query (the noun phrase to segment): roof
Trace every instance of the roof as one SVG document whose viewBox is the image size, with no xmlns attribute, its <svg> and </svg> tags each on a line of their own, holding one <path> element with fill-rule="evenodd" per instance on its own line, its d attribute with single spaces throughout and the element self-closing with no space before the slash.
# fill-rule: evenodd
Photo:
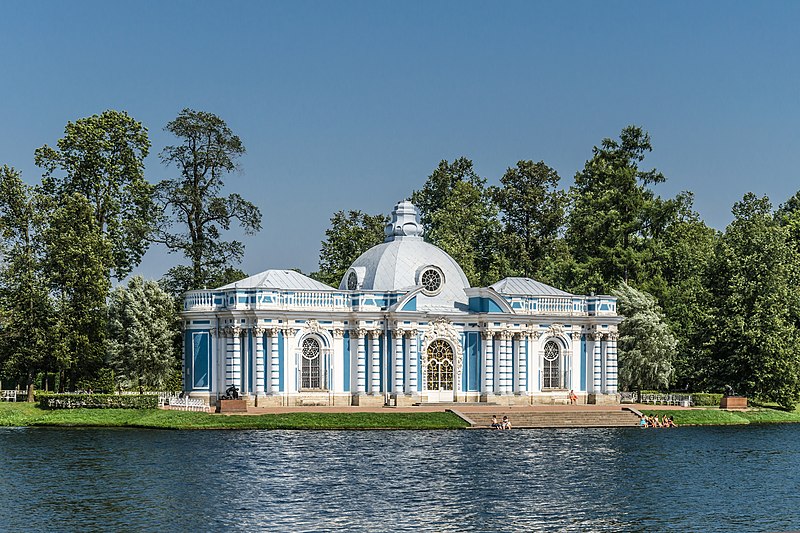
<svg viewBox="0 0 800 533">
<path fill-rule="evenodd" d="M 570 297 L 574 295 L 532 279 L 523 277 L 508 277 L 492 285 L 490 287 L 500 294 L 513 295 L 540 296 Z"/>
<path fill-rule="evenodd" d="M 288 290 L 335 290 L 331 287 L 293 270 L 280 270 L 274 269 L 265 271 L 224 286 L 218 289 L 232 289 L 236 288 L 241 289 L 272 288 Z"/>
</svg>

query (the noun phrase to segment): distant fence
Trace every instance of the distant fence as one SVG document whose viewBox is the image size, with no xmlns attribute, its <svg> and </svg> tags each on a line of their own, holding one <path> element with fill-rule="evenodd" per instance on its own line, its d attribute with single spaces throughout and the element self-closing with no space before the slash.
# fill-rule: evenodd
<svg viewBox="0 0 800 533">
<path fill-rule="evenodd" d="M 167 407 L 171 410 L 194 411 L 199 411 L 206 412 L 209 408 L 205 401 L 199 398 L 191 398 L 187 395 L 177 395 L 170 393 L 159 393 L 159 407 L 163 408 Z"/>
<path fill-rule="evenodd" d="M 686 394 L 662 393 L 641 393 L 637 391 L 631 392 L 620 392 L 620 399 L 622 403 L 635 403 L 659 405 L 665 405 L 688 406 L 693 405 L 692 395 Z"/>
</svg>

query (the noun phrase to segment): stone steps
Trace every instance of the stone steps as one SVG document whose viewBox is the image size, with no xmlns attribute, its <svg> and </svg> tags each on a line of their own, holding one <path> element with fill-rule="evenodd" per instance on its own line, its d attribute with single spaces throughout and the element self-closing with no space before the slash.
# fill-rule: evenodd
<svg viewBox="0 0 800 533">
<path fill-rule="evenodd" d="M 519 412 L 507 413 L 499 411 L 495 413 L 500 421 L 503 416 L 508 416 L 513 428 L 558 428 L 581 427 L 634 427 L 638 425 L 639 418 L 635 413 L 625 410 L 557 412 Z M 492 413 L 466 413 L 464 415 L 470 420 L 472 428 L 490 428 Z"/>
</svg>

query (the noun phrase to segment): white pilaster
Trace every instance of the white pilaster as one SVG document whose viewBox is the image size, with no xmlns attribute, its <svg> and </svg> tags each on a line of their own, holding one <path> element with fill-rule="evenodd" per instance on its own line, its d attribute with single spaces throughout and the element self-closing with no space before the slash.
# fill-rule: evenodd
<svg viewBox="0 0 800 533">
<path fill-rule="evenodd" d="M 607 389 L 608 394 L 617 394 L 617 344 L 618 332 L 611 332 L 607 335 L 606 350 L 606 367 Z"/>
<path fill-rule="evenodd" d="M 490 331 L 482 331 L 481 333 L 484 346 L 483 345 L 484 373 L 484 393 L 494 393 L 494 351 L 493 347 L 494 341 L 494 334 Z"/>
<path fill-rule="evenodd" d="M 408 384 L 410 393 L 418 393 L 418 373 L 417 369 L 418 361 L 418 347 L 417 330 L 411 330 L 407 333 L 410 346 L 409 351 L 409 377 Z"/>
<path fill-rule="evenodd" d="M 365 393 L 367 380 L 366 373 L 366 347 L 365 347 L 367 331 L 363 329 L 359 329 L 355 331 L 357 338 L 357 393 Z"/>
<path fill-rule="evenodd" d="M 518 340 L 517 357 L 517 377 L 518 375 L 517 384 L 517 391 L 520 393 L 524 393 L 528 391 L 528 383 L 527 379 L 528 373 L 528 361 L 527 336 L 523 334 L 516 335 Z"/>
<path fill-rule="evenodd" d="M 593 344 L 593 385 L 592 392 L 596 394 L 600 394 L 602 390 L 602 377 L 601 354 L 601 344 L 602 334 L 599 332 L 594 332 L 592 336 Z"/>
<path fill-rule="evenodd" d="M 260 396 L 264 394 L 266 386 L 265 377 L 265 366 L 264 339 L 265 328 L 257 326 L 253 328 L 253 332 L 256 337 L 255 362 L 254 366 L 256 373 L 255 393 Z"/>
<path fill-rule="evenodd" d="M 381 379 L 380 371 L 381 373 L 380 364 L 380 342 L 381 332 L 376 330 L 370 331 L 371 343 L 371 381 L 370 392 L 377 395 L 380 391 Z"/>
<path fill-rule="evenodd" d="M 397 328 L 394 333 L 394 365 L 395 369 L 394 378 L 394 392 L 398 394 L 402 393 L 404 390 L 404 362 L 403 339 L 404 331 Z"/>
<path fill-rule="evenodd" d="M 270 344 L 270 358 L 269 381 L 269 394 L 278 394 L 280 391 L 280 366 L 279 343 L 279 338 L 278 338 L 280 330 L 277 328 L 272 328 L 269 330 Z"/>
</svg>

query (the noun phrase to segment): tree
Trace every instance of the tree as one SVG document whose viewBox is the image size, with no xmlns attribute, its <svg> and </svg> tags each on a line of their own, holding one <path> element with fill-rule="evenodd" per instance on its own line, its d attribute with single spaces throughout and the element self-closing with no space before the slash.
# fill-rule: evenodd
<svg viewBox="0 0 800 533">
<path fill-rule="evenodd" d="M 540 279 L 549 278 L 550 267 L 547 262 L 552 262 L 559 253 L 559 233 L 564 226 L 567 197 L 566 193 L 558 188 L 560 178 L 557 172 L 542 161 L 536 163 L 529 161 L 518 161 L 516 168 L 508 168 L 501 180 L 502 188 L 491 188 L 490 192 L 501 213 L 501 219 L 503 223 L 503 251 L 511 269 L 519 275 Z"/>
<path fill-rule="evenodd" d="M 51 198 L 47 207 L 48 223 L 42 233 L 41 239 L 44 256 L 43 268 L 54 302 L 53 340 L 56 363 L 61 370 L 61 388 L 73 388 L 80 380 L 94 378 L 104 364 L 106 336 L 106 300 L 110 287 L 108 266 L 111 262 L 112 245 L 105 237 L 99 226 L 92 206 L 84 195 L 77 192 L 60 198 L 57 205 Z"/>
<path fill-rule="evenodd" d="M 665 318 L 676 338 L 677 344 L 674 362 L 676 383 L 682 388 L 694 388 L 699 381 L 702 370 L 700 365 L 702 346 L 705 342 L 705 327 L 708 309 L 708 297 L 705 279 L 709 262 L 712 256 L 717 232 L 705 225 L 693 209 L 691 193 L 680 193 L 674 201 L 679 206 L 671 220 L 664 223 L 664 228 L 658 237 L 650 240 L 644 248 L 641 273 L 638 287 L 656 298 L 664 312 Z"/>
<path fill-rule="evenodd" d="M 16 170 L 4 165 L 0 170 L 0 249 L 3 259 L 0 269 L 0 309 L 2 313 L 2 333 L 0 337 L 0 360 L 6 372 L 24 379 L 26 385 L 28 402 L 34 402 L 34 380 L 38 372 L 46 369 L 49 351 L 48 326 L 53 316 L 45 281 L 42 274 L 42 255 L 36 240 L 42 221 L 35 191 L 24 183 Z"/>
<path fill-rule="evenodd" d="M 331 218 L 331 227 L 325 231 L 326 238 L 322 243 L 319 260 L 319 271 L 312 274 L 313 278 L 332 286 L 337 287 L 351 264 L 363 253 L 384 240 L 384 228 L 389 221 L 388 217 L 384 215 L 371 215 L 352 210 L 348 212 L 338 211 Z"/>
<path fill-rule="evenodd" d="M 441 248 L 456 260 L 472 285 L 484 285 L 496 282 L 504 272 L 508 271 L 508 267 L 503 261 L 502 255 L 498 253 L 500 244 L 500 224 L 496 217 L 497 210 L 485 186 L 485 180 L 476 174 L 469 159 L 462 157 L 450 163 L 443 159 L 430 176 L 421 190 L 413 192 L 411 200 L 420 211 L 426 239 Z"/>
<path fill-rule="evenodd" d="M 45 145 L 35 151 L 35 163 L 45 170 L 42 182 L 43 190 L 56 199 L 76 193 L 83 195 L 92 208 L 96 226 L 110 243 L 111 252 L 107 259 L 109 271 L 118 279 L 124 279 L 140 261 L 147 249 L 155 215 L 152 186 L 144 179 L 144 159 L 148 154 L 150 146 L 146 128 L 124 112 L 109 110 L 100 114 L 68 123 L 65 129 L 65 136 L 57 141 L 57 149 Z"/>
<path fill-rule="evenodd" d="M 177 165 L 181 178 L 161 181 L 157 186 L 157 197 L 167 215 L 161 219 L 155 240 L 165 245 L 169 252 L 180 252 L 190 261 L 190 265 L 176 267 L 167 274 L 167 285 L 178 288 L 178 294 L 206 286 L 218 279 L 243 258 L 244 246 L 240 241 L 222 241 L 222 231 L 229 230 L 233 222 L 237 221 L 247 236 L 261 230 L 261 213 L 255 205 L 234 193 L 227 196 L 219 196 L 224 186 L 223 176 L 237 169 L 237 159 L 246 152 L 239 137 L 234 134 L 222 119 L 210 113 L 185 109 L 164 128 L 182 141 L 177 145 L 167 147 L 159 154 L 164 165 Z M 179 226 L 181 230 L 173 231 L 173 226 Z"/>
<path fill-rule="evenodd" d="M 734 219 L 717 242 L 709 268 L 707 284 L 710 296 L 708 322 L 704 325 L 707 336 L 706 367 L 706 386 L 720 389 L 726 384 L 743 393 L 767 401 L 775 401 L 785 408 L 793 408 L 800 400 L 800 355 L 796 348 L 799 340 L 797 319 L 800 314 L 800 303 L 797 292 L 800 257 L 796 248 L 790 244 L 790 231 L 772 214 L 769 199 L 749 193 L 733 206 Z"/>
<path fill-rule="evenodd" d="M 141 393 L 146 389 L 163 388 L 180 362 L 174 348 L 176 332 L 175 326 L 176 318 L 172 297 L 160 288 L 157 282 L 144 279 L 138 275 L 131 279 L 126 287 L 118 287 L 112 291 L 109 300 L 109 343 L 108 362 L 115 371 L 117 378 L 127 386 L 136 386 Z"/>
<path fill-rule="evenodd" d="M 644 250 L 650 239 L 659 235 L 678 207 L 675 201 L 662 201 L 647 186 L 665 181 L 664 175 L 654 169 L 645 171 L 638 167 L 646 153 L 652 150 L 649 135 L 637 126 L 628 126 L 622 130 L 619 141 L 604 139 L 600 147 L 594 147 L 593 156 L 575 176 L 575 183 L 570 192 L 572 204 L 565 236 L 575 263 L 569 284 L 574 290 L 582 292 L 606 292 L 621 281 L 638 281 L 642 267 Z"/>
<path fill-rule="evenodd" d="M 623 281 L 612 293 L 618 300 L 618 310 L 625 318 L 619 327 L 620 338 L 618 348 L 618 374 L 620 385 L 626 389 L 659 389 L 669 387 L 674 373 L 672 362 L 676 345 L 676 341 L 664 319 L 655 299 L 646 293 L 635 289 Z"/>
</svg>

